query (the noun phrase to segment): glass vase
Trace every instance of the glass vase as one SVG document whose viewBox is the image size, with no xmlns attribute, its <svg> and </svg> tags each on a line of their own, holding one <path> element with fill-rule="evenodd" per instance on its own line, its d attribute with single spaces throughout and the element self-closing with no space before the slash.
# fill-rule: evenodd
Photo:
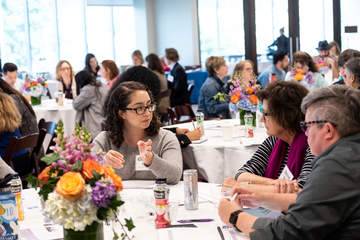
<svg viewBox="0 0 360 240">
<path fill-rule="evenodd" d="M 253 115 L 253 126 L 256 127 L 256 113 L 255 113 L 241 109 L 239 109 L 239 115 L 240 121 L 240 125 L 244 126 L 245 124 L 245 120 L 244 118 L 245 114 L 249 112 L 250 113 Z"/>
<path fill-rule="evenodd" d="M 41 105 L 41 96 L 37 97 L 31 96 L 31 105 L 36 106 L 37 105 Z"/>
<path fill-rule="evenodd" d="M 64 235 L 64 240 L 104 240 L 103 223 L 95 222 L 94 222 L 90 225 L 86 226 L 86 228 L 82 231 L 77 231 L 70 229 L 63 229 Z"/>
</svg>

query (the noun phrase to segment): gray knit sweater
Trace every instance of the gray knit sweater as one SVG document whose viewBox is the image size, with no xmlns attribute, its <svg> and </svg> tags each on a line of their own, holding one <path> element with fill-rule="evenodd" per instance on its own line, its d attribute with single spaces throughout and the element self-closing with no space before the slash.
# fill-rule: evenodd
<svg viewBox="0 0 360 240">
<path fill-rule="evenodd" d="M 172 132 L 162 129 L 160 129 L 158 134 L 155 136 L 145 138 L 144 141 L 151 139 L 153 143 L 152 148 L 154 155 L 153 163 L 145 170 L 137 171 L 135 165 L 135 159 L 139 152 L 137 147 L 132 147 L 128 146 L 124 143 L 118 148 L 113 145 L 106 131 L 101 132 L 94 140 L 94 144 L 93 150 L 97 152 L 100 151 L 106 152 L 110 150 L 115 150 L 124 155 L 125 163 L 123 169 L 116 169 L 117 174 L 124 179 L 130 179 L 153 180 L 158 177 L 161 178 L 166 178 L 169 184 L 175 184 L 180 180 L 182 172 L 182 155 L 179 143 L 176 137 Z"/>
</svg>

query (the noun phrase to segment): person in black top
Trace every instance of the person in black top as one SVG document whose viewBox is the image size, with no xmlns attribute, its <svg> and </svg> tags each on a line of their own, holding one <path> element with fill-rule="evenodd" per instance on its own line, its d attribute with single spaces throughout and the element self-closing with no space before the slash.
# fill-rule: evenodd
<svg viewBox="0 0 360 240">
<path fill-rule="evenodd" d="M 96 59 L 95 55 L 91 53 L 88 53 L 85 58 L 85 66 L 83 70 L 85 70 L 89 72 L 96 77 L 97 77 L 98 72 L 100 68 Z"/>
<path fill-rule="evenodd" d="M 277 51 L 288 53 L 289 53 L 289 38 L 284 35 L 284 28 L 281 28 L 280 31 L 280 35 L 269 47 L 275 46 L 277 47 Z"/>
<path fill-rule="evenodd" d="M 168 79 L 170 89 L 172 90 L 170 98 L 170 103 L 172 107 L 179 105 L 183 105 L 189 102 L 187 78 L 187 76 L 184 68 L 178 63 L 179 59 L 179 55 L 176 49 L 172 48 L 168 48 L 166 49 L 165 50 L 165 55 L 167 63 L 170 67 L 171 70 Z"/>
</svg>

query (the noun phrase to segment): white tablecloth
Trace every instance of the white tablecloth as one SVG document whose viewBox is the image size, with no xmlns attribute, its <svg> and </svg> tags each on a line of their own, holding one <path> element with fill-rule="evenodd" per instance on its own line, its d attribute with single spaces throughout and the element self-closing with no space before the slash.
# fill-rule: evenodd
<svg viewBox="0 0 360 240">
<path fill-rule="evenodd" d="M 73 132 L 75 125 L 75 120 L 76 112 L 72 105 L 72 100 L 65 99 L 64 104 L 63 106 L 58 106 L 54 99 L 50 99 L 52 100 L 43 100 L 41 105 L 33 107 L 38 121 L 42 118 L 43 118 L 47 121 L 52 121 L 57 123 L 60 120 L 62 120 L 64 124 L 64 130 L 65 134 L 69 136 Z"/>
<path fill-rule="evenodd" d="M 214 184 L 199 183 L 199 209 L 190 211 L 185 209 L 182 205 L 184 201 L 183 196 L 184 196 L 183 183 L 170 187 L 170 200 L 171 208 L 170 213 L 173 213 L 174 219 L 173 224 L 178 224 L 176 220 L 185 219 L 209 218 L 215 221 L 203 223 L 193 223 L 198 227 L 194 228 L 171 228 L 155 230 L 154 215 L 149 213 L 154 213 L 153 185 L 154 181 L 124 181 L 125 189 L 121 192 L 121 196 L 125 203 L 121 208 L 119 215 L 120 219 L 127 217 L 132 217 L 136 228 L 132 231 L 136 239 L 147 240 L 197 240 L 202 239 L 213 240 L 217 240 L 221 239 L 216 226 L 224 227 L 218 216 L 217 209 L 217 203 L 221 196 L 220 191 L 220 187 Z M 39 198 L 34 189 L 23 190 L 23 200 L 25 213 L 25 217 L 24 221 L 20 223 L 20 227 L 22 235 L 20 239 L 27 240 L 37 240 L 62 239 L 62 227 L 48 223 L 44 224 L 44 217 L 42 216 Z M 222 228 L 225 239 L 231 239 L 238 240 L 247 239 L 249 238 L 231 228 Z M 112 233 L 111 226 L 105 226 L 105 240 L 112 239 Z M 112 223 L 111 225 L 117 229 L 120 227 Z"/>
<path fill-rule="evenodd" d="M 265 128 L 254 128 L 254 138 L 249 138 L 245 137 L 245 128 L 239 124 L 239 119 L 231 119 L 229 120 L 218 120 L 204 121 L 205 131 L 204 142 L 196 144 L 194 143 L 183 149 L 182 148 L 184 161 L 189 167 L 198 169 L 200 175 L 204 177 L 209 183 L 223 183 L 224 178 L 235 175 L 237 171 L 242 165 L 248 161 L 256 150 L 258 145 L 262 143 L 266 138 L 267 136 Z M 229 139 L 225 139 L 223 135 L 224 129 L 226 127 L 231 128 L 232 135 Z M 192 123 L 186 123 L 170 126 L 171 127 L 177 127 L 193 129 Z"/>
</svg>

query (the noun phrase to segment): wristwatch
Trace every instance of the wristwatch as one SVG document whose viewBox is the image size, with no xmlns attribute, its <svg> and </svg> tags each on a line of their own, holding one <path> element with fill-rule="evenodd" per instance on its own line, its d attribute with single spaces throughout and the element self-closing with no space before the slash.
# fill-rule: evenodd
<svg viewBox="0 0 360 240">
<path fill-rule="evenodd" d="M 243 211 L 239 209 L 240 210 L 237 210 L 235 211 L 230 214 L 229 223 L 233 225 L 236 229 L 237 230 L 241 232 L 240 228 L 239 230 L 238 227 L 236 225 L 238 219 L 238 215 L 242 212 L 243 212 Z"/>
</svg>

